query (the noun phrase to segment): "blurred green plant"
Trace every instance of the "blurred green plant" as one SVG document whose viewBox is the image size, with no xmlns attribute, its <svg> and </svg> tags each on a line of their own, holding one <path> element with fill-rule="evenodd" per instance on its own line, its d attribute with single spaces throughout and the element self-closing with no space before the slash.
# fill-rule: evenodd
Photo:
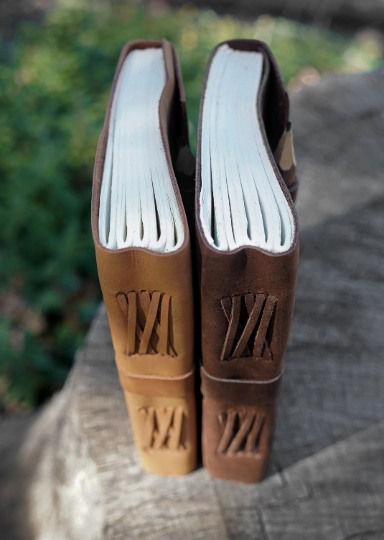
<svg viewBox="0 0 384 540">
<path fill-rule="evenodd" d="M 232 17 L 220 17 L 209 11 L 198 11 L 188 5 L 177 11 L 148 11 L 129 4 L 67 3 L 52 9 L 41 24 L 27 23 L 20 25 L 14 42 L 1 45 L 0 79 L 0 400 L 7 408 L 36 406 L 63 384 L 76 350 L 80 346 L 100 299 L 90 227 L 91 180 L 95 149 L 119 52 L 125 42 L 135 39 L 168 39 L 176 45 L 181 61 L 189 109 L 191 143 L 194 150 L 200 89 L 205 65 L 210 51 L 218 42 L 235 37 L 258 38 L 268 42 L 276 56 L 286 81 L 295 87 L 316 81 L 319 75 L 327 72 L 372 70 L 382 62 L 381 44 L 371 33 L 349 39 L 281 19 L 265 16 L 252 23 L 241 22 Z"/>
</svg>

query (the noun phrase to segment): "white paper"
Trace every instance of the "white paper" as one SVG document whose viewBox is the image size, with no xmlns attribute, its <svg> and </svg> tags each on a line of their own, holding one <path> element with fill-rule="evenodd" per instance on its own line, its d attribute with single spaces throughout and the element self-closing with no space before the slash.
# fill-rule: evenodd
<svg viewBox="0 0 384 540">
<path fill-rule="evenodd" d="M 102 245 L 113 250 L 132 246 L 143 247 L 159 252 L 170 252 L 178 249 L 184 241 L 184 231 L 181 217 L 165 156 L 165 152 L 161 137 L 159 113 L 159 101 L 166 82 L 166 73 L 162 49 L 135 50 L 129 53 L 124 63 L 119 76 L 112 106 L 101 190 L 99 214 L 99 234 Z"/>
<path fill-rule="evenodd" d="M 288 250 L 292 243 L 294 232 L 294 219 L 290 208 L 278 182 L 263 141 L 256 109 L 256 101 L 263 68 L 263 55 L 256 52 L 236 51 L 224 44 L 218 50 L 212 62 L 205 93 L 202 123 L 202 162 L 201 166 L 202 184 L 200 197 L 203 231 L 209 243 L 220 250 L 229 251 L 245 245 L 253 245 L 274 253 L 280 253 Z"/>
</svg>

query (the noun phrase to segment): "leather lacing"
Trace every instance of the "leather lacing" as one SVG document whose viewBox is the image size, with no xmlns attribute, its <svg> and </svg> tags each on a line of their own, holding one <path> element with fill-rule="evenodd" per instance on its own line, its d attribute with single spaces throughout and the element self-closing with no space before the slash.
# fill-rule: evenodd
<svg viewBox="0 0 384 540">
<path fill-rule="evenodd" d="M 266 338 L 267 333 L 276 304 L 276 297 L 270 295 L 266 297 L 264 294 L 247 294 L 244 296 L 248 319 L 243 330 L 240 319 L 241 311 L 241 296 L 225 297 L 221 300 L 221 304 L 228 323 L 228 328 L 220 358 L 221 360 L 225 360 L 229 358 L 238 358 L 242 356 L 253 356 L 260 359 L 264 354 L 268 360 L 272 360 L 272 355 L 268 344 Z M 252 348 L 251 337 L 255 334 L 254 342 Z M 237 343 L 231 354 L 236 337 Z"/>
<path fill-rule="evenodd" d="M 128 355 L 139 354 L 156 354 L 176 356 L 176 352 L 169 341 L 169 325 L 171 296 L 165 293 L 144 291 L 139 292 L 131 291 L 127 293 L 119 292 L 117 298 L 119 305 L 127 319 L 127 349 L 126 351 Z"/>
</svg>

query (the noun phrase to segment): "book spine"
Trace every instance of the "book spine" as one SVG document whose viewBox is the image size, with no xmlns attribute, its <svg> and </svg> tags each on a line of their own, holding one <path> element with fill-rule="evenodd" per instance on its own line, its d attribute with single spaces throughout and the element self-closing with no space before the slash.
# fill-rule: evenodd
<svg viewBox="0 0 384 540">
<path fill-rule="evenodd" d="M 196 467 L 196 422 L 194 386 L 193 327 L 193 303 L 190 248 L 189 241 L 184 249 L 175 254 L 160 256 L 146 250 L 130 249 L 114 253 L 96 246 L 96 255 L 101 286 L 109 320 L 120 382 L 123 389 L 133 429 L 135 440 L 143 466 L 148 472 L 176 475 L 188 473 Z"/>
<path fill-rule="evenodd" d="M 252 248 L 244 248 L 235 252 L 219 252 L 210 248 L 200 235 L 199 241 L 201 262 L 200 275 L 202 330 L 202 361 L 201 376 L 203 400 L 203 424 L 202 443 L 204 464 L 213 476 L 245 482 L 257 482 L 263 479 L 267 468 L 273 438 L 284 356 L 288 340 L 294 304 L 298 255 L 298 245 L 288 254 L 277 256 Z"/>
<path fill-rule="evenodd" d="M 189 232 L 182 201 L 193 197 L 189 179 L 193 175 L 194 163 L 190 166 L 185 100 L 180 70 L 175 50 L 171 44 L 164 41 L 140 41 L 128 43 L 122 50 L 116 71 L 105 119 L 96 154 L 93 184 L 92 207 L 92 227 L 100 283 L 109 320 L 119 378 L 123 389 L 136 443 L 143 466 L 149 472 L 174 475 L 186 474 L 196 468 L 197 444 L 194 359 L 194 315 L 191 252 Z M 121 68 L 130 50 L 162 46 L 167 74 L 167 82 L 159 104 L 160 127 L 169 172 L 182 217 L 185 240 L 177 251 L 170 253 L 157 253 L 144 249 L 131 247 L 114 251 L 101 246 L 98 231 L 98 222 L 101 187 L 112 101 Z M 178 161 L 178 173 L 183 174 L 186 188 L 181 195 L 173 167 L 173 161 Z M 181 148 L 184 152 L 180 158 Z"/>
</svg>

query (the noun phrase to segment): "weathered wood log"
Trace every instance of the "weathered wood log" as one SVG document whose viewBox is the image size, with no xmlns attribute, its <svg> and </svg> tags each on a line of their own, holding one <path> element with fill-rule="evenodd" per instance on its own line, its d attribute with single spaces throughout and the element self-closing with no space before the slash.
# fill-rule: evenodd
<svg viewBox="0 0 384 540">
<path fill-rule="evenodd" d="M 320 26 L 339 28 L 344 30 L 353 31 L 364 27 L 375 28 L 382 30 L 384 26 L 384 3 L 377 0 L 342 0 L 336 1 L 320 0 L 260 0 L 256 2 L 251 0 L 195 0 L 193 4 L 201 8 L 211 8 L 221 14 L 229 14 L 250 19 L 265 14 L 285 17 Z M 183 4 L 183 0 L 168 0 L 172 6 L 179 6 Z M 150 3 L 150 0 L 144 0 L 144 3 Z"/>
<path fill-rule="evenodd" d="M 384 422 L 383 332 L 384 314 L 384 158 L 382 153 L 384 96 L 382 92 L 384 71 L 369 75 L 332 77 L 293 96 L 293 122 L 301 182 L 298 206 L 302 227 L 301 254 L 296 307 L 281 396 L 275 440 L 268 478 L 260 485 L 244 485 L 212 479 L 202 467 L 186 477 L 166 478 L 142 473 L 115 368 L 111 340 L 104 306 L 92 324 L 85 347 L 78 354 L 66 387 L 35 415 L 0 423 L 0 529 L 5 540 L 44 540 L 191 539 L 336 540 L 384 538 Z"/>
</svg>

